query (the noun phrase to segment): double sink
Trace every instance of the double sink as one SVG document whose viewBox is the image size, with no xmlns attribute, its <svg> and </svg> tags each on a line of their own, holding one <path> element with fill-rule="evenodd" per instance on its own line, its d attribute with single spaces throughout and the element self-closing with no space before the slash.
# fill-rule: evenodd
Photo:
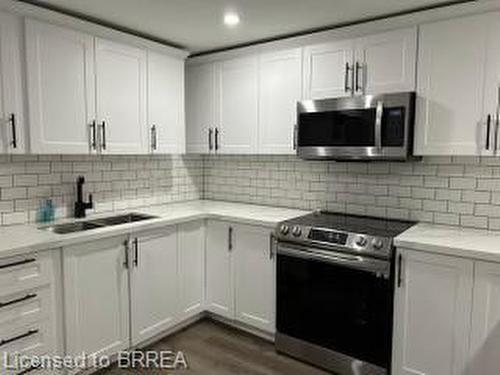
<svg viewBox="0 0 500 375">
<path fill-rule="evenodd" d="M 135 213 L 129 213 L 125 214 L 90 220 L 66 223 L 39 228 L 42 229 L 47 230 L 57 234 L 66 234 L 84 231 L 106 227 L 132 223 L 157 218 L 157 216 Z"/>
</svg>

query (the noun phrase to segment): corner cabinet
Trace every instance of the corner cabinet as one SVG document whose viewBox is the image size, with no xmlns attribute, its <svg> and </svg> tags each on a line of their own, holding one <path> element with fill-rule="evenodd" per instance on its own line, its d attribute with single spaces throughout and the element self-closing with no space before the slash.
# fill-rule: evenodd
<svg viewBox="0 0 500 375">
<path fill-rule="evenodd" d="M 499 100 L 500 68 L 500 50 L 497 45 L 497 37 L 500 30 L 500 13 L 488 13 L 421 25 L 419 43 L 415 151 L 416 155 L 498 155 Z"/>
<path fill-rule="evenodd" d="M 21 69 L 22 65 L 21 49 L 22 43 L 22 20 L 18 17 L 0 12 L 0 120 L 1 124 L 0 131 L 0 153 L 23 153 L 26 149 L 26 135 L 24 109 L 24 95 L 22 75 Z"/>
</svg>

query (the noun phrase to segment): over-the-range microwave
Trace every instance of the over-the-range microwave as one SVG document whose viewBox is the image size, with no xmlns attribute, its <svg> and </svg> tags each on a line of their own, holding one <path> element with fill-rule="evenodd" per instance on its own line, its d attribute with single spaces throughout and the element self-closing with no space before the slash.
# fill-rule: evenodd
<svg viewBox="0 0 500 375">
<path fill-rule="evenodd" d="M 310 100 L 299 102 L 297 106 L 297 127 L 296 131 L 297 153 L 300 158 L 307 159 L 350 160 L 385 160 L 404 161 L 412 157 L 413 145 L 413 132 L 415 112 L 415 92 L 410 92 L 316 100 Z"/>
</svg>

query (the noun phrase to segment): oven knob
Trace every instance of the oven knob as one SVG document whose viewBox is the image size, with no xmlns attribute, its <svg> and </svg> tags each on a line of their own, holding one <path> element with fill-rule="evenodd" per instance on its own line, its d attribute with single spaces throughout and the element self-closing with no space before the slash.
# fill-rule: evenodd
<svg viewBox="0 0 500 375">
<path fill-rule="evenodd" d="M 372 243 L 372 247 L 376 250 L 381 250 L 383 246 L 383 241 L 380 239 L 373 239 Z"/>
<path fill-rule="evenodd" d="M 289 233 L 289 227 L 286 225 L 282 225 L 280 228 L 280 230 L 281 234 L 286 235 Z"/>
<path fill-rule="evenodd" d="M 362 247 L 366 246 L 367 242 L 367 239 L 363 236 L 359 236 L 356 240 L 355 244 L 361 247 Z"/>
<path fill-rule="evenodd" d="M 301 227 L 297 226 L 295 226 L 294 228 L 293 226 L 292 232 L 293 236 L 298 237 L 300 236 L 302 232 Z"/>
</svg>

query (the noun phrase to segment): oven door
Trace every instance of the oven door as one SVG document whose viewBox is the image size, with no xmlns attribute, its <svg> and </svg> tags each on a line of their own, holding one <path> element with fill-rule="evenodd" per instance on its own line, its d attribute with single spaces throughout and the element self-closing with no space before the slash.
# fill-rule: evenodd
<svg viewBox="0 0 500 375">
<path fill-rule="evenodd" d="M 331 252 L 299 249 L 292 245 L 279 243 L 277 249 L 277 338 L 289 337 L 293 342 L 304 342 L 331 352 L 336 352 L 344 363 L 338 368 L 329 368 L 343 374 L 384 374 L 389 370 L 391 357 L 393 292 L 390 262 L 376 259 Z M 371 370 L 367 371 L 352 369 L 357 364 Z M 305 360 L 315 357 L 315 353 L 310 352 Z M 300 357 L 298 353 L 291 354 Z"/>
<path fill-rule="evenodd" d="M 411 151 L 413 132 L 414 105 L 415 97 L 414 93 L 403 93 L 373 96 L 367 96 L 298 102 L 298 122 L 297 133 L 298 155 L 305 159 L 337 159 L 341 160 L 358 159 L 391 159 L 402 160 L 407 158 Z"/>
</svg>

